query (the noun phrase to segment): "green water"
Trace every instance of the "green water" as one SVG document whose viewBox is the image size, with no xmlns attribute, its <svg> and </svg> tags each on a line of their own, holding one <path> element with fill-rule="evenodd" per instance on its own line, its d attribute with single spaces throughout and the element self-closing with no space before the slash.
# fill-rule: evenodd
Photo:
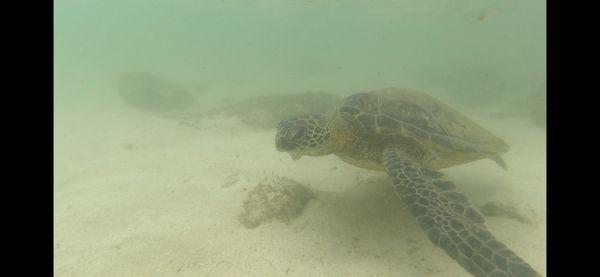
<svg viewBox="0 0 600 277">
<path fill-rule="evenodd" d="M 413 218 L 404 223 L 384 204 L 387 177 L 347 166 L 330 157 L 294 163 L 274 150 L 273 130 L 255 130 L 230 120 L 204 122 L 200 131 L 179 126 L 175 119 L 154 116 L 123 103 L 115 86 L 118 75 L 133 71 L 146 72 L 185 88 L 196 100 L 202 111 L 261 95 L 303 93 L 309 91 L 322 91 L 344 96 L 357 92 L 392 86 L 424 90 L 460 110 L 508 141 L 512 149 L 506 158 L 510 170 L 504 173 L 486 162 L 448 172 L 477 204 L 496 199 L 521 203 L 521 210 L 533 209 L 536 227 L 491 218 L 491 229 L 517 252 L 535 248 L 536 254 L 521 255 L 542 273 L 545 265 L 545 119 L 529 111 L 545 111 L 546 55 L 545 0 L 476 1 L 472 0 L 342 1 L 258 1 L 56 0 L 54 6 L 55 206 L 55 275 L 60 276 L 280 276 L 288 274 L 295 276 L 457 276 L 467 273 L 428 242 L 416 228 L 401 231 L 405 225 L 416 226 Z M 284 175 L 341 197 L 323 196 L 301 224 L 265 226 L 252 234 L 235 223 L 247 190 L 269 174 Z M 242 180 L 229 195 L 211 180 L 221 181 L 237 174 Z M 384 185 L 359 190 L 356 186 L 374 178 Z M 416 257 L 404 253 L 415 245 L 406 238 L 420 242 Z M 353 213 L 371 221 L 354 224 Z M 289 250 L 315 244 L 305 252 Z M 364 191 L 365 202 L 354 193 Z M 333 173 L 317 171 L 336 167 Z M 209 213 L 211 207 L 225 207 Z"/>
<path fill-rule="evenodd" d="M 469 88 L 491 90 L 494 94 L 519 95 L 528 93 L 545 81 L 545 1 L 539 1 L 228 1 L 64 1 L 55 2 L 55 68 L 57 87 L 76 80 L 99 80 L 119 71 L 140 70 L 155 73 L 190 86 L 195 85 L 205 88 L 220 89 L 232 95 L 261 91 L 287 91 L 322 90 L 350 93 L 363 89 L 394 86 L 434 89 L 437 93 L 474 94 Z M 61 90 L 57 90 L 57 97 L 62 96 Z"/>
</svg>

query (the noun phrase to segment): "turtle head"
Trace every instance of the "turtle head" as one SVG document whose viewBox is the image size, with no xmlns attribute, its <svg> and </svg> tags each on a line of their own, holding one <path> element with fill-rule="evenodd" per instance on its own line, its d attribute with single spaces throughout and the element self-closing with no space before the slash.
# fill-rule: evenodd
<svg viewBox="0 0 600 277">
<path fill-rule="evenodd" d="M 330 154 L 333 152 L 330 148 L 331 140 L 330 141 L 331 134 L 324 115 L 316 114 L 293 118 L 282 121 L 278 126 L 276 136 L 276 147 L 278 151 L 288 152 L 295 161 L 303 155 L 314 156 L 320 156 Z"/>
</svg>

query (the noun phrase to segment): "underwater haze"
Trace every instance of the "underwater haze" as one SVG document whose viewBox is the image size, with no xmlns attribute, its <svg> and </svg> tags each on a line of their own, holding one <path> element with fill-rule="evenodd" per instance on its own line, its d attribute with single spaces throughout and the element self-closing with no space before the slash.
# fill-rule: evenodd
<svg viewBox="0 0 600 277">
<path fill-rule="evenodd" d="M 496 238 L 543 275 L 546 267 L 546 5 L 542 0 L 366 1 L 351 0 L 272 1 L 60 0 L 54 1 L 54 275 L 64 276 L 472 276 L 429 239 L 404 203 L 395 194 L 386 171 L 371 171 L 348 164 L 333 155 L 295 159 L 276 149 L 275 135 L 279 122 L 290 117 L 330 111 L 348 95 L 392 87 L 423 91 L 455 109 L 510 145 L 510 150 L 502 156 L 508 171 L 487 158 L 441 170 L 486 218 L 487 226 Z"/>
</svg>

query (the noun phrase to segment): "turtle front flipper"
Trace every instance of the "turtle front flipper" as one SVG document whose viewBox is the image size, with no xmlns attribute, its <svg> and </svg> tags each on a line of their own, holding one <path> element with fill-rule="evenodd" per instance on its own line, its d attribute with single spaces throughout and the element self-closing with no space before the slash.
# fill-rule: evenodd
<svg viewBox="0 0 600 277">
<path fill-rule="evenodd" d="M 454 184 L 442 178 L 442 174 L 413 162 L 397 149 L 388 149 L 382 154 L 387 173 L 392 177 L 394 189 L 398 197 L 404 200 L 413 216 L 417 219 L 421 227 L 433 243 L 443 249 L 466 270 L 475 276 L 511 276 L 520 277 L 541 275 L 506 246 L 494 237 L 486 226 L 484 217 L 473 206 L 463 193 L 457 192 Z"/>
</svg>

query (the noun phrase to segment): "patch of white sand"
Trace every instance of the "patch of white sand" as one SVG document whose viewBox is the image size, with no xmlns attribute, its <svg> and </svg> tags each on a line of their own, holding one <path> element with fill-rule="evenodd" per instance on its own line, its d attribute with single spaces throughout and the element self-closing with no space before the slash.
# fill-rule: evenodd
<svg viewBox="0 0 600 277">
<path fill-rule="evenodd" d="M 333 156 L 316 158 L 305 157 L 295 163 L 287 154 L 276 152 L 274 145 L 274 131 L 258 131 L 250 129 L 234 119 L 212 119 L 203 123 L 204 129 L 194 129 L 179 125 L 171 119 L 162 119 L 120 105 L 112 109 L 90 111 L 86 109 L 59 111 L 55 114 L 54 247 L 55 276 L 400 276 L 469 276 L 462 268 L 429 242 L 414 220 L 394 196 L 385 173 L 362 170 L 343 163 Z M 493 200 L 514 204 L 535 223 L 527 224 L 503 217 L 488 217 L 488 223 L 495 235 L 539 271 L 545 272 L 546 247 L 545 168 L 545 130 L 529 125 L 525 120 L 478 118 L 478 122 L 505 138 L 512 148 L 505 158 L 510 170 L 505 172 L 491 161 L 482 161 L 444 170 L 477 205 Z M 262 225 L 255 229 L 246 229 L 237 219 L 245 195 L 263 178 L 273 174 L 292 178 L 315 191 L 317 199 L 310 202 L 303 214 L 289 225 L 277 221 Z M 232 186 L 222 187 L 226 178 L 236 173 L 240 180 Z"/>
</svg>

